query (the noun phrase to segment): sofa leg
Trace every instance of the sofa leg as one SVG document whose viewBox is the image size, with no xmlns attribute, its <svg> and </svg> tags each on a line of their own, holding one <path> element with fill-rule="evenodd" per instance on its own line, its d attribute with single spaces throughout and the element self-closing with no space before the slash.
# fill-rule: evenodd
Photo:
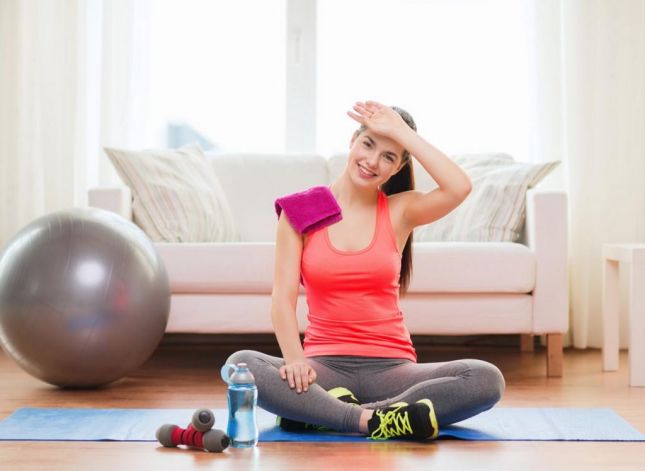
<svg viewBox="0 0 645 471">
<path fill-rule="evenodd" d="M 521 352 L 534 352 L 534 336 L 531 334 L 520 334 L 520 348 Z"/>
<path fill-rule="evenodd" d="M 563 371 L 563 334 L 559 333 L 547 334 L 547 377 L 562 377 Z"/>
</svg>

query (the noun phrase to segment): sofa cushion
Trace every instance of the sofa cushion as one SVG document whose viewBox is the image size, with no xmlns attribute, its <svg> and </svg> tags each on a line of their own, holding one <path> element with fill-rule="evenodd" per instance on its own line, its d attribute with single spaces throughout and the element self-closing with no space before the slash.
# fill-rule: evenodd
<svg viewBox="0 0 645 471">
<path fill-rule="evenodd" d="M 238 242 L 236 243 L 158 243 L 156 247 L 167 269 L 172 293 L 270 293 L 272 288 L 275 242 Z"/>
<path fill-rule="evenodd" d="M 273 202 L 279 197 L 304 190 L 317 185 L 327 185 L 328 175 L 327 162 L 324 157 L 314 154 L 264 154 L 232 153 L 230 154 L 210 154 L 211 163 L 223 187 L 232 208 L 233 214 L 240 215 L 236 220 L 242 242 L 272 242 L 276 241 L 277 218 Z"/>
<path fill-rule="evenodd" d="M 415 240 L 422 241 L 460 241 L 483 242 L 517 242 L 521 237 L 526 215 L 526 191 L 536 185 L 561 162 L 555 161 L 534 164 L 514 161 L 510 156 L 497 154 L 487 155 L 457 155 L 451 158 L 469 177 L 472 183 L 472 191 L 468 196 L 455 210 L 433 223 L 416 228 L 414 232 Z"/>
<path fill-rule="evenodd" d="M 413 273 L 408 292 L 467 293 L 530 293 L 535 286 L 537 265 L 535 255 L 527 246 L 518 243 L 502 242 L 414 242 L 413 247 Z"/>
<path fill-rule="evenodd" d="M 154 242 L 181 242 L 238 241 L 239 237 L 235 227 L 235 222 L 226 196 L 207 159 L 198 145 L 194 144 L 174 150 L 154 150 L 134 151 L 105 148 L 106 153 L 123 181 L 131 190 L 133 199 L 132 206 L 134 220 Z"/>
<path fill-rule="evenodd" d="M 534 253 L 526 246 L 514 243 L 483 243 L 461 242 L 429 243 L 420 242 L 413 245 L 413 274 L 408 293 L 433 293 L 530 293 L 535 286 L 536 264 Z M 156 245 L 168 271 L 172 293 L 271 293 L 274 268 L 275 246 L 274 242 L 252 243 L 236 243 L 184 244 L 161 243 Z"/>
</svg>

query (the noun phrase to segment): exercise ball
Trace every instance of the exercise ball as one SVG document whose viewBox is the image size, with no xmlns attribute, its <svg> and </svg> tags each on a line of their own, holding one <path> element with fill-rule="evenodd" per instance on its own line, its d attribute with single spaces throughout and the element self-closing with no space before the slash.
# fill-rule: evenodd
<svg viewBox="0 0 645 471">
<path fill-rule="evenodd" d="M 77 388 L 97 387 L 119 379 L 143 364 L 159 344 L 166 328 L 170 305 L 170 289 L 166 270 L 153 244 L 141 229 L 131 222 L 111 212 L 94 208 L 76 208 L 52 213 L 35 220 L 18 232 L 6 245 L 0 257 L 0 346 L 28 373 L 48 383 L 62 387 Z"/>
</svg>

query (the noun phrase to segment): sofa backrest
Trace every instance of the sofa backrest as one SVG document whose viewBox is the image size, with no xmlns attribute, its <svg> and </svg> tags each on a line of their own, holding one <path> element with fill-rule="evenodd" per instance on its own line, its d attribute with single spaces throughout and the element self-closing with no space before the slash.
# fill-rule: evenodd
<svg viewBox="0 0 645 471">
<path fill-rule="evenodd" d="M 231 206 L 242 241 L 249 242 L 270 242 L 276 240 L 277 218 L 273 202 L 279 197 L 315 186 L 329 184 L 327 160 L 322 156 L 314 154 L 264 154 L 232 153 L 228 154 L 207 155 L 211 160 L 213 167 Z"/>
<path fill-rule="evenodd" d="M 230 153 L 226 154 L 207 154 L 231 206 L 242 241 L 251 242 L 271 242 L 276 240 L 277 218 L 274 207 L 274 202 L 276 198 L 317 185 L 329 185 L 338 179 L 347 166 L 347 154 L 337 154 L 328 158 L 315 154 L 267 154 Z M 416 160 L 414 161 L 416 189 L 423 191 L 428 191 L 438 186 Z"/>
</svg>

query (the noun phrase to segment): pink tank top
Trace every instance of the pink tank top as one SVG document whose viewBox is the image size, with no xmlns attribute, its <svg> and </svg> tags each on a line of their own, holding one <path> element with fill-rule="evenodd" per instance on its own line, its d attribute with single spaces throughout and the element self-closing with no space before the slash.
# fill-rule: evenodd
<svg viewBox="0 0 645 471">
<path fill-rule="evenodd" d="M 371 243 L 363 249 L 356 251 L 339 251 L 332 245 L 328 232 L 328 226 L 308 234 L 303 250 L 301 262 L 301 272 L 306 292 L 309 325 L 305 331 L 304 352 L 306 357 L 325 355 L 344 355 L 409 359 L 416 362 L 417 357 L 399 305 L 399 279 L 401 267 L 401 258 L 389 214 L 387 195 L 379 190 L 377 208 L 376 228 L 365 228 L 374 232 Z"/>
</svg>

